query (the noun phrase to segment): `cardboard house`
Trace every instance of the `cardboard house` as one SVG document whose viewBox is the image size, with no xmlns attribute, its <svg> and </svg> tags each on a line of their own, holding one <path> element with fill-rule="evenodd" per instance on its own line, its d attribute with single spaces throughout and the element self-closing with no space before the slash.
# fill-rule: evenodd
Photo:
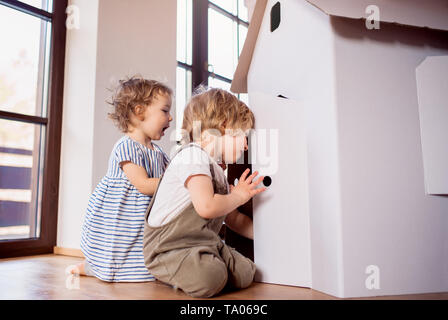
<svg viewBox="0 0 448 320">
<path fill-rule="evenodd" d="M 247 36 L 230 91 L 249 94 L 249 106 L 256 116 L 256 130 L 250 141 L 249 151 L 252 169 L 270 177 L 268 190 L 253 199 L 254 239 L 254 258 L 258 268 L 257 281 L 308 287 L 339 297 L 359 297 L 448 291 L 448 0 L 374 0 L 256 0 Z"/>
</svg>

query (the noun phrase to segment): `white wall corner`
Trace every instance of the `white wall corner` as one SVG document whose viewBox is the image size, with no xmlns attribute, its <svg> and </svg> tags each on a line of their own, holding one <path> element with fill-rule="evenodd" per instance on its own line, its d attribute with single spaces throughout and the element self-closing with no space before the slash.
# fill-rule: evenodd
<svg viewBox="0 0 448 320">
<path fill-rule="evenodd" d="M 93 109 L 95 96 L 96 58 L 98 14 L 98 0 L 71 0 L 68 6 L 75 6 L 67 13 L 77 15 L 72 21 L 72 25 L 67 25 L 67 33 L 65 67 L 62 129 L 61 144 L 61 157 L 59 195 L 57 242 L 57 247 L 74 248 L 79 248 L 81 227 L 91 189 L 91 184 L 93 145 L 94 114 Z"/>
</svg>

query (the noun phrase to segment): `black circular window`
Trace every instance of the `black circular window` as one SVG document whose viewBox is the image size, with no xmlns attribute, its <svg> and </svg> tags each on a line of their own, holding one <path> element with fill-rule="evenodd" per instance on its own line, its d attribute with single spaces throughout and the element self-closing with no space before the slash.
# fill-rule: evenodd
<svg viewBox="0 0 448 320">
<path fill-rule="evenodd" d="M 263 180 L 264 187 L 265 186 L 267 187 L 271 185 L 272 181 L 272 180 L 269 176 L 265 176 Z"/>
</svg>

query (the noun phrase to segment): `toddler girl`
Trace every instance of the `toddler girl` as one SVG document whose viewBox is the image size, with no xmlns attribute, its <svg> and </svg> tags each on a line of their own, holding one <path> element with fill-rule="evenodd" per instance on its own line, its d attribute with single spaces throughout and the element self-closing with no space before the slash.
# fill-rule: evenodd
<svg viewBox="0 0 448 320">
<path fill-rule="evenodd" d="M 164 85 L 156 81 L 135 77 L 121 82 L 112 99 L 114 110 L 109 116 L 125 134 L 114 146 L 109 159 L 108 171 L 99 183 L 90 198 L 82 230 L 81 248 L 86 260 L 71 269 L 71 273 L 94 276 L 104 281 L 113 282 L 131 282 L 150 281 L 155 279 L 145 267 L 142 250 L 144 219 L 145 212 L 159 182 L 159 178 L 163 173 L 169 161 L 168 156 L 152 141 L 161 139 L 172 118 L 170 114 L 172 90 Z"/>
<path fill-rule="evenodd" d="M 147 210 L 143 244 L 146 267 L 157 279 L 180 289 L 194 297 L 209 297 L 217 294 L 227 285 L 236 288 L 246 288 L 252 283 L 256 267 L 253 262 L 225 244 L 218 234 L 224 221 L 229 228 L 249 238 L 253 238 L 251 219 L 236 210 L 238 208 L 266 188 L 255 189 L 262 182 L 263 176 L 256 180 L 257 171 L 249 176 L 249 169 L 244 172 L 236 187 L 229 187 L 223 169 L 226 163 L 235 163 L 247 148 L 246 133 L 254 126 L 254 116 L 246 105 L 229 92 L 219 89 L 210 89 L 192 97 L 184 112 L 183 127 L 186 142 L 181 149 L 172 159 Z"/>
</svg>

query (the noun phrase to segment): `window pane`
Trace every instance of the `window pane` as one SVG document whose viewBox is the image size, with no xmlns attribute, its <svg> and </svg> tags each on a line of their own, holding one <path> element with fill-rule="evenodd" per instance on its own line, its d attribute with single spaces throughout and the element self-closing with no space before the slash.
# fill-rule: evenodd
<svg viewBox="0 0 448 320">
<path fill-rule="evenodd" d="M 240 56 L 242 51 L 247 34 L 247 30 L 248 30 L 246 26 L 240 24 L 238 27 L 239 31 L 238 46 L 238 56 Z"/>
<path fill-rule="evenodd" d="M 249 102 L 248 95 L 247 93 L 240 93 L 242 94 L 238 94 L 240 100 L 244 102 L 245 104 L 249 106 Z"/>
<path fill-rule="evenodd" d="M 40 125 L 26 123 L 0 119 L 0 240 L 13 239 L 32 238 L 39 237 L 40 233 L 40 201 L 42 192 L 43 154 L 43 141 L 45 127 Z"/>
<path fill-rule="evenodd" d="M 181 140 L 181 133 L 180 129 L 182 128 L 183 116 L 184 109 L 188 101 L 191 97 L 192 89 L 192 76 L 191 71 L 185 69 L 181 67 L 177 67 L 176 86 L 176 132 L 177 130 L 176 136 L 176 140 L 179 141 Z"/>
<path fill-rule="evenodd" d="M 233 15 L 237 15 L 237 0 L 212 0 L 208 1 L 210 2 L 233 14 Z"/>
<path fill-rule="evenodd" d="M 177 3 L 177 60 L 184 63 L 191 65 L 192 63 L 192 0 L 178 0 Z"/>
<path fill-rule="evenodd" d="M 208 15 L 209 22 L 208 31 L 208 56 L 210 65 L 209 70 L 210 71 L 230 79 L 232 78 L 237 65 L 238 44 L 237 43 L 237 23 L 231 19 L 219 13 L 213 9 L 209 8 Z"/>
<path fill-rule="evenodd" d="M 244 0 L 238 0 L 238 16 L 240 19 L 245 21 L 248 22 L 248 10 L 246 6 L 245 5 Z"/>
<path fill-rule="evenodd" d="M 22 2 L 28 4 L 37 8 L 45 10 L 49 12 L 52 12 L 53 10 L 53 0 L 22 0 L 19 2 Z"/>
<path fill-rule="evenodd" d="M 0 30 L 14 30 L 14 32 L 0 32 L 0 43 L 7 44 L 1 47 L 0 62 L 0 110 L 45 117 L 46 115 L 46 105 L 47 89 L 45 84 L 48 77 L 48 68 L 50 41 L 50 23 L 24 13 L 0 5 Z"/>
<path fill-rule="evenodd" d="M 224 81 L 221 80 L 213 77 L 209 77 L 208 80 L 208 86 L 214 88 L 218 88 L 226 90 L 230 92 L 231 83 Z"/>
</svg>

